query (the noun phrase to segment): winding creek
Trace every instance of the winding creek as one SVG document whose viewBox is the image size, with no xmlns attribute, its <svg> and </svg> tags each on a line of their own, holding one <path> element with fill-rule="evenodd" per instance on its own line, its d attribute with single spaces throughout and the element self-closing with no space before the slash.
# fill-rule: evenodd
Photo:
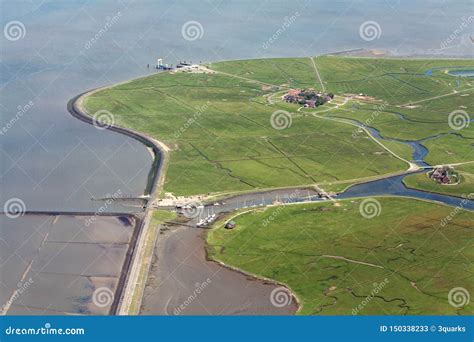
<svg viewBox="0 0 474 342">
<path fill-rule="evenodd" d="M 424 160 L 424 159 L 428 153 L 428 150 L 422 143 L 422 142 L 442 135 L 435 135 L 417 141 L 413 140 L 406 140 L 391 138 L 387 138 L 383 137 L 379 130 L 373 127 L 365 125 L 361 122 L 354 119 L 342 118 L 343 119 L 351 122 L 355 124 L 360 127 L 367 129 L 371 134 L 375 138 L 380 140 L 401 142 L 408 145 L 413 150 L 412 157 L 410 161 L 421 167 L 430 167 Z M 402 120 L 406 119 L 401 115 L 398 117 Z"/>
<path fill-rule="evenodd" d="M 333 199 L 346 199 L 377 196 L 399 196 L 431 201 L 455 207 L 457 206 L 469 210 L 474 210 L 474 201 L 469 199 L 417 190 L 408 188 L 404 185 L 403 180 L 408 174 L 398 175 L 354 185 L 333 197 Z M 258 193 L 252 193 L 237 195 L 224 200 L 224 204 L 215 205 L 211 204 L 205 206 L 205 211 L 203 216 L 208 216 L 215 213 L 221 213 L 241 209 L 270 205 L 277 203 L 299 203 L 319 201 L 327 201 L 327 199 L 320 198 L 317 191 L 307 188 L 298 188 L 271 190 Z"/>
</svg>

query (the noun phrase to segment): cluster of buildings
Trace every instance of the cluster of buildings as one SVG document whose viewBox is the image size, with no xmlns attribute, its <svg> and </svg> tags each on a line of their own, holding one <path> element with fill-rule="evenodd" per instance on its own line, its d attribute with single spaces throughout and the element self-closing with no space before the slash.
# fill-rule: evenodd
<svg viewBox="0 0 474 342">
<path fill-rule="evenodd" d="M 457 183 L 458 181 L 458 175 L 459 174 L 455 173 L 454 169 L 447 166 L 442 166 L 444 167 L 439 167 L 434 169 L 430 174 L 430 178 L 441 184 L 450 184 Z"/>
<path fill-rule="evenodd" d="M 315 90 L 310 88 L 311 89 L 291 89 L 283 96 L 283 100 L 288 103 L 296 103 L 305 107 L 314 108 L 323 104 L 333 99 L 335 94 L 330 93 L 326 94 Z"/>
<path fill-rule="evenodd" d="M 155 65 L 155 69 L 162 70 L 172 70 L 190 67 L 196 67 L 199 66 L 191 63 L 193 62 L 180 61 L 174 68 L 173 64 L 164 64 L 162 58 L 158 58 L 156 63 Z"/>
</svg>

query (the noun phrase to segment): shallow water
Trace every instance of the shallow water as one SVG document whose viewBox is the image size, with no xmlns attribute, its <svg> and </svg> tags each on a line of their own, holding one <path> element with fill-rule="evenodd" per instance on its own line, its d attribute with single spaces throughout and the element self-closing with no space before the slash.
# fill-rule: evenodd
<svg viewBox="0 0 474 342">
<path fill-rule="evenodd" d="M 474 70 L 451 70 L 447 73 L 454 76 L 469 77 L 474 77 Z"/>
<path fill-rule="evenodd" d="M 0 225 L 2 229 L 2 238 L 0 242 L 0 274 L 2 274 L 0 292 L 0 306 L 10 314 L 20 313 L 24 314 L 47 313 L 74 313 L 107 314 L 113 303 L 103 306 L 94 305 L 92 298 L 95 289 L 105 286 L 115 293 L 135 227 L 135 219 L 128 217 L 102 216 L 28 215 L 12 219 L 4 215 L 0 215 Z M 25 291 L 12 298 L 14 291 Z"/>
<path fill-rule="evenodd" d="M 474 210 L 474 201 L 470 199 L 467 199 L 451 196 L 421 191 L 408 188 L 402 182 L 405 175 L 400 175 L 381 180 L 375 181 L 353 186 L 348 189 L 336 197 L 341 199 L 359 197 L 381 196 L 386 195 L 403 196 L 426 200 L 429 200 L 449 205 L 454 207 L 458 207 L 470 210 Z"/>
<path fill-rule="evenodd" d="M 403 184 L 403 179 L 407 175 L 400 175 L 352 186 L 332 198 L 337 199 L 342 199 L 362 197 L 379 196 L 389 195 L 394 196 L 402 196 L 434 201 L 452 206 L 458 206 L 470 210 L 474 210 L 474 201 L 452 196 L 421 191 L 408 188 Z M 235 210 L 241 208 L 248 208 L 280 203 L 297 203 L 323 201 L 315 190 L 300 188 L 295 189 L 277 190 L 264 192 L 259 194 L 247 194 L 236 196 L 225 201 L 224 204 L 206 206 L 203 210 L 201 215 L 203 218 L 216 213 Z"/>
</svg>

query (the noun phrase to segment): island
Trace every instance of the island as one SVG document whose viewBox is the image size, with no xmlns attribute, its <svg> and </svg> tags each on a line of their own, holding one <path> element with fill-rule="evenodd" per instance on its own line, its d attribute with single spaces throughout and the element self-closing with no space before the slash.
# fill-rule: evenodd
<svg viewBox="0 0 474 342">
<path fill-rule="evenodd" d="M 209 63 L 178 70 L 170 70 L 88 93 L 82 101 L 83 109 L 93 118 L 106 112 L 113 118 L 113 125 L 139 132 L 155 142 L 167 160 L 160 170 L 162 179 L 147 209 L 183 228 L 179 231 L 151 230 L 151 237 L 158 235 L 158 244 L 188 228 L 206 240 L 201 247 L 194 234 L 192 248 L 207 249 L 196 258 L 208 258 L 223 267 L 287 290 L 289 312 L 313 315 L 369 315 L 474 314 L 473 306 L 454 306 L 448 299 L 451 289 L 460 287 L 474 294 L 473 283 L 469 276 L 474 258 L 469 250 L 474 218 L 474 127 L 471 113 L 474 103 L 474 77 L 459 75 L 459 70 L 474 70 L 474 62 L 468 59 L 386 58 L 326 55 L 313 57 L 242 60 Z M 138 301 L 144 298 L 142 312 L 150 313 L 149 304 L 163 293 L 150 286 L 150 295 L 142 287 Z M 161 214 L 172 209 L 178 217 Z M 148 270 L 145 266 L 142 276 L 146 280 Z"/>
</svg>

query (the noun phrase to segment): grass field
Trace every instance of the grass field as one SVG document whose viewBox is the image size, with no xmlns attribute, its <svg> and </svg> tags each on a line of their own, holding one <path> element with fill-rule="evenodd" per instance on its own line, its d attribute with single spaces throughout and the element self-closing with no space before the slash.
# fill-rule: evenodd
<svg viewBox="0 0 474 342">
<path fill-rule="evenodd" d="M 467 78 L 459 79 L 459 84 L 455 82 L 456 78 L 446 73 L 444 69 L 473 67 L 474 63 L 472 60 L 445 60 L 423 59 L 353 58 L 329 57 L 317 57 L 315 61 L 324 84 L 328 90 L 337 93 L 363 93 L 377 98 L 393 105 L 399 105 L 421 100 L 449 93 L 455 89 L 459 91 L 472 87 L 472 81 Z M 434 70 L 431 76 L 426 73 L 430 70 Z"/>
<path fill-rule="evenodd" d="M 463 110 L 467 111 L 474 106 L 474 89 L 463 93 L 432 100 L 420 107 L 411 109 L 394 107 L 389 105 L 359 103 L 353 107 L 349 106 L 325 113 L 326 116 L 353 119 L 375 128 L 379 131 L 384 138 L 414 141 L 419 141 L 430 150 L 425 160 L 432 165 L 447 163 L 456 163 L 474 160 L 474 151 L 472 147 L 474 142 L 474 124 L 459 130 L 454 130 L 450 127 L 448 118 L 450 113 L 456 110 Z M 405 144 L 403 147 L 391 146 L 406 158 L 410 156 L 410 150 Z M 388 146 L 392 144 L 404 145 L 398 142 L 383 142 Z M 402 152 L 398 149 L 408 149 Z"/>
<path fill-rule="evenodd" d="M 223 229 L 223 221 L 217 222 L 208 235 L 208 249 L 211 257 L 248 272 L 288 284 L 302 302 L 301 314 L 341 315 L 362 314 L 425 315 L 474 314 L 473 305 L 458 309 L 448 303 L 448 292 L 455 287 L 462 287 L 473 293 L 474 289 L 473 266 L 472 225 L 474 213 L 459 211 L 446 225 L 442 224 L 444 218 L 453 213 L 453 208 L 411 199 L 378 198 L 380 205 L 380 215 L 373 218 L 362 217 L 359 209 L 362 200 L 340 201 L 337 206 L 333 203 L 293 205 L 267 208 L 244 214 L 235 219 L 237 226 L 233 230 Z"/>
<path fill-rule="evenodd" d="M 354 137 L 354 127 L 347 124 L 315 118 L 304 111 L 297 113 L 297 106 L 281 102 L 279 98 L 286 88 L 311 87 L 322 89 L 311 58 L 283 58 L 212 63 L 208 66 L 217 72 L 212 74 L 162 73 L 100 91 L 86 99 L 85 106 L 91 115 L 100 110 L 112 112 L 116 124 L 144 132 L 166 143 L 172 150 L 164 188 L 166 192 L 182 195 L 248 190 L 319 183 L 324 184 L 386 174 L 406 169 L 408 165 L 371 140 L 365 133 Z M 354 110 L 354 100 L 337 109 L 335 104 L 342 102 L 344 92 L 365 93 L 385 103 L 383 111 L 369 124 L 381 131 L 384 137 L 404 139 L 422 139 L 438 134 L 442 136 L 426 141 L 426 145 L 430 150 L 427 160 L 432 163 L 459 162 L 472 159 L 473 125 L 452 135 L 446 117 L 452 110 L 471 106 L 474 97 L 472 79 L 450 77 L 443 68 L 460 68 L 473 67 L 474 62 L 467 60 L 417 60 L 323 57 L 313 58 L 327 92 L 337 93 L 333 102 L 319 108 L 324 116 L 345 117 L 364 122 L 373 116 L 374 104 L 359 102 Z M 291 112 L 291 126 L 281 130 L 274 129 L 271 124 L 272 113 L 282 109 Z M 410 160 L 412 148 L 398 141 L 384 141 L 385 146 L 403 159 Z M 402 103 L 419 101 L 450 93 L 455 90 L 461 93 L 415 104 L 416 108 L 399 107 Z"/>
</svg>

